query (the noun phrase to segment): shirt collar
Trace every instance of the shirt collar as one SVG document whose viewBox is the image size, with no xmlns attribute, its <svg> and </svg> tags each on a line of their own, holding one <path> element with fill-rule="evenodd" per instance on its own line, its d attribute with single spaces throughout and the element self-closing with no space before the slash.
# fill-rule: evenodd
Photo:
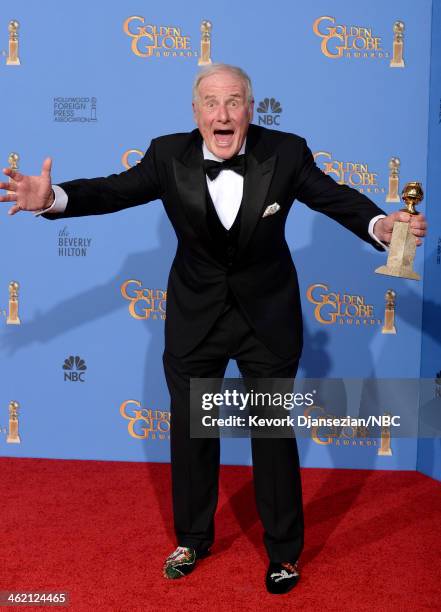
<svg viewBox="0 0 441 612">
<path fill-rule="evenodd" d="M 208 148 L 205 143 L 205 141 L 203 141 L 203 153 L 204 159 L 207 159 L 216 161 L 221 162 L 225 161 L 225 160 L 214 155 Z M 241 148 L 239 152 L 238 151 L 238 155 L 243 154 L 245 153 L 246 141 L 246 137 Z"/>
</svg>

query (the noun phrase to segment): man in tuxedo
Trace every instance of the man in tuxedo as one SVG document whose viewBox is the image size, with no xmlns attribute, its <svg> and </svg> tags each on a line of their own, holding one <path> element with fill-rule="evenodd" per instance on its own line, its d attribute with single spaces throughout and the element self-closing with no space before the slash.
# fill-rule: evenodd
<svg viewBox="0 0 441 612">
<path fill-rule="evenodd" d="M 82 179 L 51 185 L 51 159 L 44 160 L 41 176 L 30 177 L 6 168 L 10 183 L 0 183 L 0 188 L 12 191 L 0 200 L 14 203 L 9 211 L 10 215 L 26 209 L 50 219 L 110 213 L 161 198 L 167 214 L 175 230 L 178 243 L 168 282 L 165 333 L 164 368 L 171 399 L 171 457 L 173 506 L 177 548 L 164 562 L 164 576 L 178 579 L 193 570 L 197 561 L 207 555 L 214 540 L 214 516 L 218 499 L 219 439 L 190 437 L 190 378 L 222 378 L 229 359 L 235 359 L 244 378 L 295 378 L 302 348 L 302 317 L 297 277 L 284 232 L 286 219 L 295 198 L 334 219 L 378 250 L 384 250 L 391 237 L 394 220 L 409 220 L 407 213 L 397 212 L 387 215 L 359 191 L 337 183 L 317 168 L 305 140 L 297 135 L 251 125 L 254 103 L 250 79 L 240 68 L 215 63 L 197 74 L 193 92 L 193 110 L 198 129 L 188 133 L 173 134 L 153 139 L 142 161 L 127 171 L 104 178 Z M 269 559 L 265 585 L 270 593 L 285 593 L 299 580 L 298 562 L 303 546 L 303 514 L 299 460 L 295 436 L 251 439 L 256 506 L 264 529 L 264 542 Z M 427 226 L 423 214 L 411 219 L 412 230 L 419 244 Z"/>
</svg>

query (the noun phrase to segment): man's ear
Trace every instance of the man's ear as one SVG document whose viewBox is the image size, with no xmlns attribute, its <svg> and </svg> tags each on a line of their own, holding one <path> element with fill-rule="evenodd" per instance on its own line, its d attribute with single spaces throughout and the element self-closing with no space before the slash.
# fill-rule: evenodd
<svg viewBox="0 0 441 612">
<path fill-rule="evenodd" d="M 197 122 L 197 106 L 195 101 L 193 99 L 192 103 L 193 117 L 196 124 Z"/>
</svg>

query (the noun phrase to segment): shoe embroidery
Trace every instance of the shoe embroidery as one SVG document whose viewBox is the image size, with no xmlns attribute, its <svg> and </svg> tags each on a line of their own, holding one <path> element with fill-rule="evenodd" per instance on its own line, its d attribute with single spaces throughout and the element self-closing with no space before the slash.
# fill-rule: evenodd
<svg viewBox="0 0 441 612">
<path fill-rule="evenodd" d="M 279 572 L 273 572 L 269 577 L 275 582 L 279 582 L 286 579 L 290 578 L 299 577 L 298 568 L 298 561 L 294 564 L 288 562 L 280 563 L 283 569 Z"/>
<path fill-rule="evenodd" d="M 299 575 L 297 573 L 293 573 L 289 574 L 284 568 L 280 573 L 272 573 L 270 577 L 275 581 L 273 582 L 278 582 L 285 579 L 295 577 Z"/>
<path fill-rule="evenodd" d="M 185 561 L 189 559 L 191 559 L 192 555 L 190 549 L 186 547 L 184 547 L 178 546 L 174 552 L 167 558 L 167 562 L 170 561 Z"/>
<path fill-rule="evenodd" d="M 163 573 L 166 578 L 175 578 L 186 575 L 188 571 L 183 571 L 182 567 L 187 566 L 192 567 L 196 561 L 196 555 L 192 549 L 186 547 L 178 546 L 175 551 L 168 556 L 164 564 Z"/>
</svg>

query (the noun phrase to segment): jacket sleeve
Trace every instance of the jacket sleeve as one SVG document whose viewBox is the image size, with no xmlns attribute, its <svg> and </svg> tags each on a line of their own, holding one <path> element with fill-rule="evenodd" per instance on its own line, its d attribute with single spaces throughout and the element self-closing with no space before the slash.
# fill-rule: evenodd
<svg viewBox="0 0 441 612">
<path fill-rule="evenodd" d="M 153 140 L 141 161 L 129 169 L 119 174 L 112 174 L 106 177 L 73 180 L 57 184 L 67 193 L 68 199 L 65 211 L 61 213 L 40 215 L 47 219 L 54 219 L 111 213 L 152 201 L 160 198 L 162 193 L 155 155 L 155 140 Z"/>
<path fill-rule="evenodd" d="M 368 198 L 357 190 L 346 185 L 336 183 L 332 178 L 317 167 L 310 149 L 307 145 L 306 140 L 302 138 L 297 177 L 294 189 L 294 197 L 312 209 L 320 212 L 335 220 L 378 250 L 384 250 L 381 246 L 371 238 L 368 231 L 369 223 L 374 216 L 387 214 Z"/>
</svg>

